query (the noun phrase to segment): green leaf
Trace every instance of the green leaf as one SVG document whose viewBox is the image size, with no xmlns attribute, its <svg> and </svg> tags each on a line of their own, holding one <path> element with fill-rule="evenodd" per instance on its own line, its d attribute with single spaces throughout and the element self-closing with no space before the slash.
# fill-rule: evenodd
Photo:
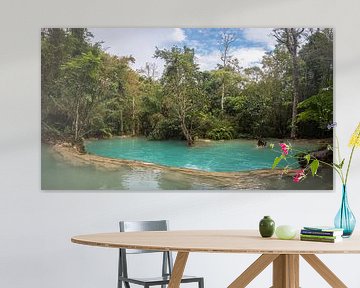
<svg viewBox="0 0 360 288">
<path fill-rule="evenodd" d="M 319 165 L 319 160 L 316 159 L 312 161 L 310 165 L 311 173 L 312 171 L 312 176 L 314 176 L 318 173 L 317 172 Z"/>
<path fill-rule="evenodd" d="M 309 155 L 311 154 L 308 154 L 303 157 L 307 160 L 308 165 L 309 164 L 311 156 Z"/>
<path fill-rule="evenodd" d="M 339 167 L 341 170 L 344 164 L 345 160 L 346 159 L 343 159 L 340 164 Z"/>
<path fill-rule="evenodd" d="M 274 144 L 272 143 L 268 146 L 272 149 L 274 148 Z"/>
<path fill-rule="evenodd" d="M 344 164 L 345 159 L 343 159 L 340 164 L 333 163 L 334 166 L 340 169 L 342 169 L 342 168 Z"/>
<path fill-rule="evenodd" d="M 275 167 L 277 167 L 277 166 L 280 162 L 282 159 L 282 157 L 276 157 L 274 160 L 272 167 L 273 170 Z"/>
</svg>

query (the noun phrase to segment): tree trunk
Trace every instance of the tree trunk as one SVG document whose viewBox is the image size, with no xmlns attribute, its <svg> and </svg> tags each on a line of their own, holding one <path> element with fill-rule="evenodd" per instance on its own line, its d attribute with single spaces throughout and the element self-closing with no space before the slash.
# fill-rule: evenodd
<svg viewBox="0 0 360 288">
<path fill-rule="evenodd" d="M 192 138 L 191 134 L 186 126 L 185 119 L 183 119 L 185 118 L 181 119 L 181 128 L 184 135 L 186 139 L 187 143 L 188 146 L 192 146 L 194 142 L 193 138 Z"/>
<path fill-rule="evenodd" d="M 74 130 L 75 130 L 74 133 L 75 134 L 74 137 L 75 142 L 77 142 L 79 137 L 79 100 L 76 105 L 76 110 Z"/>
<path fill-rule="evenodd" d="M 135 121 L 135 98 L 133 95 L 132 102 L 132 136 L 135 136 L 135 124 L 136 126 Z"/>
<path fill-rule="evenodd" d="M 121 108 L 120 113 L 120 132 L 122 136 L 124 133 L 123 117 L 123 111 Z"/>
<path fill-rule="evenodd" d="M 296 52 L 292 53 L 292 57 L 293 71 L 292 70 L 293 78 L 293 85 L 294 91 L 293 100 L 292 115 L 291 128 L 291 132 L 290 137 L 293 139 L 297 138 L 296 137 L 296 126 L 297 108 L 300 94 L 299 89 L 299 78 L 298 61 L 297 57 Z"/>
<path fill-rule="evenodd" d="M 225 89 L 226 71 L 232 56 L 230 54 L 229 56 L 230 49 L 232 45 L 236 40 L 236 35 L 226 30 L 222 32 L 221 37 L 221 41 L 220 43 L 222 47 L 221 48 L 221 57 L 223 74 L 222 84 L 221 101 L 221 112 L 223 112 L 224 108 L 225 93 Z"/>
<path fill-rule="evenodd" d="M 224 104 L 225 92 L 225 79 L 223 79 L 222 88 L 221 103 L 221 110 L 223 113 L 224 108 Z"/>
</svg>

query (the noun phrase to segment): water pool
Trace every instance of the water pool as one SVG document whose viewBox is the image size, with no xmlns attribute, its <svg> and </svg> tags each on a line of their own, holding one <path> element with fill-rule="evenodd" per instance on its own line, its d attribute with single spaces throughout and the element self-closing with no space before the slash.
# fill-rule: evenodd
<svg viewBox="0 0 360 288">
<path fill-rule="evenodd" d="M 187 168 L 212 172 L 223 172 L 246 171 L 261 169 L 270 169 L 274 159 L 279 154 L 269 148 L 256 148 L 256 140 L 241 140 L 198 142 L 192 147 L 187 146 L 184 141 L 175 141 L 171 140 L 165 141 L 150 141 L 143 138 L 115 138 L 113 139 L 86 141 L 86 152 L 105 157 L 121 159 L 142 161 L 172 167 Z M 300 147 L 304 149 L 312 149 L 317 147 L 314 145 L 302 144 Z M 295 169 L 297 167 L 296 163 L 293 164 Z"/>
<path fill-rule="evenodd" d="M 232 181 L 223 181 L 222 177 L 219 179 L 204 177 L 195 173 L 191 175 L 165 169 L 155 169 L 152 167 L 145 168 L 145 167 L 134 168 L 124 165 L 115 170 L 111 169 L 104 169 L 95 165 L 85 165 L 64 158 L 50 146 L 43 144 L 41 151 L 42 156 L 41 163 L 42 176 L 41 179 L 41 186 L 43 190 L 120 190 L 143 191 L 168 190 L 221 190 L 226 189 L 237 190 L 241 189 L 282 190 L 329 190 L 333 189 L 333 175 L 331 169 L 323 169 L 319 172 L 321 177 L 310 177 L 305 181 L 298 183 L 294 183 L 291 177 L 264 177 L 261 175 L 254 175 L 247 179 L 248 184 L 246 185 Z"/>
</svg>

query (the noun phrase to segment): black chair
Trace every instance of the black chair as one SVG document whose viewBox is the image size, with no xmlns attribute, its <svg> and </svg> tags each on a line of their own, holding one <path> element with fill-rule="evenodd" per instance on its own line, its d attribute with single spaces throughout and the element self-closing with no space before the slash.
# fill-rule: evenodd
<svg viewBox="0 0 360 288">
<path fill-rule="evenodd" d="M 124 283 L 125 288 L 130 288 L 130 283 L 140 285 L 146 288 L 158 285 L 164 288 L 168 285 L 172 271 L 173 265 L 172 253 L 168 251 L 166 252 L 145 250 L 125 249 L 119 249 L 118 283 L 118 288 L 122 288 Z M 142 253 L 163 253 L 162 274 L 160 277 L 144 278 L 133 278 L 128 276 L 127 265 L 127 254 L 140 254 Z M 168 231 L 168 222 L 164 219 L 159 221 L 120 221 L 120 232 L 149 231 Z M 181 283 L 198 283 L 198 288 L 204 288 L 204 281 L 203 277 L 185 276 L 182 277 Z"/>
</svg>

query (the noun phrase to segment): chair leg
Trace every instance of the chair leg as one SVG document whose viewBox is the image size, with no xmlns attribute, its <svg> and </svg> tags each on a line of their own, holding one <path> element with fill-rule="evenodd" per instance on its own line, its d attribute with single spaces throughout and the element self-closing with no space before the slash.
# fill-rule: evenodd
<svg viewBox="0 0 360 288">
<path fill-rule="evenodd" d="M 119 279 L 119 277 L 123 275 L 122 260 L 122 254 L 120 248 L 119 250 L 119 254 L 118 267 L 118 283 L 117 288 L 122 288 L 123 285 L 122 284 L 123 281 Z"/>
<path fill-rule="evenodd" d="M 204 279 L 200 279 L 198 283 L 198 287 L 200 288 L 204 288 Z"/>
</svg>

